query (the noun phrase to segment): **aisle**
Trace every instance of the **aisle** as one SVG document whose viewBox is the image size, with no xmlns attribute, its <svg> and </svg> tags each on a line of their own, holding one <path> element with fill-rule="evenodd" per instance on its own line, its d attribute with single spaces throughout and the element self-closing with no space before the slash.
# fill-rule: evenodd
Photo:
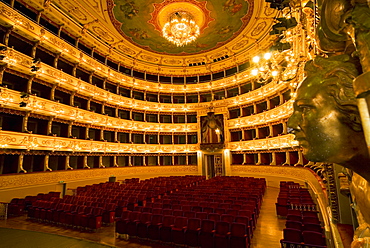
<svg viewBox="0 0 370 248">
<path fill-rule="evenodd" d="M 279 188 L 275 187 L 267 187 L 260 213 L 260 215 L 258 219 L 256 228 L 254 232 L 254 236 L 251 243 L 251 248 L 280 248 L 280 240 L 282 237 L 282 231 L 285 226 L 286 220 L 277 218 L 275 207 L 275 203 L 279 192 Z"/>
</svg>

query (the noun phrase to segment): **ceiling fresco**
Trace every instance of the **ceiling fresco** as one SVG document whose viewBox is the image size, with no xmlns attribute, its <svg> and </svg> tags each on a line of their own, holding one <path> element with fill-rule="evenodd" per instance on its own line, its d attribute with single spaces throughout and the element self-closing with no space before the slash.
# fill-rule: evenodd
<svg viewBox="0 0 370 248">
<path fill-rule="evenodd" d="M 138 46 L 150 51 L 163 54 L 180 55 L 196 54 L 211 50 L 224 45 L 238 35 L 248 23 L 252 15 L 253 9 L 253 0 L 210 0 L 206 1 L 188 0 L 114 0 L 114 2 L 110 2 L 109 15 L 113 24 L 120 33 L 129 41 Z M 160 23 L 163 23 L 163 12 L 170 12 L 163 9 L 170 4 L 181 9 L 191 4 L 201 11 L 193 18 L 202 20 L 201 33 L 197 40 L 189 44 L 182 47 L 178 47 L 171 43 L 161 36 L 160 29 Z M 197 15 L 201 12 L 202 16 Z"/>
</svg>

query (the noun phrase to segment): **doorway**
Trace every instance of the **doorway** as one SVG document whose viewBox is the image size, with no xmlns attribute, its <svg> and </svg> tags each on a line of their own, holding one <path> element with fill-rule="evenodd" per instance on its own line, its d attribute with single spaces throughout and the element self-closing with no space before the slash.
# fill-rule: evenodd
<svg viewBox="0 0 370 248">
<path fill-rule="evenodd" d="M 216 176 L 221 176 L 225 175 L 222 157 L 222 154 L 206 154 L 205 157 L 205 162 L 206 174 L 207 178 L 212 178 Z"/>
</svg>

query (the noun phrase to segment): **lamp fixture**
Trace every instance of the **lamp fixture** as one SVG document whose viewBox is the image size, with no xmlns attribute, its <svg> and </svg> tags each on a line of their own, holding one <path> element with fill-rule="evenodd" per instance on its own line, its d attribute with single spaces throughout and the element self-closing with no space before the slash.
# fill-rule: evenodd
<svg viewBox="0 0 370 248">
<path fill-rule="evenodd" d="M 162 34 L 164 38 L 173 43 L 177 46 L 183 46 L 189 43 L 194 41 L 199 36 L 200 32 L 200 28 L 194 20 L 193 16 L 189 13 L 185 11 L 177 11 L 170 15 L 169 19 L 164 25 L 162 29 Z"/>
</svg>

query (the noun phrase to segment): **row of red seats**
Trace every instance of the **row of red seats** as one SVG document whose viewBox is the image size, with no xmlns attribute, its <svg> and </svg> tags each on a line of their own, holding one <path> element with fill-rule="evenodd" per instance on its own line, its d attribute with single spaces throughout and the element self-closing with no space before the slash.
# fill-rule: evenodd
<svg viewBox="0 0 370 248">
<path fill-rule="evenodd" d="M 115 206 L 110 204 L 105 205 L 104 203 L 93 205 L 82 205 L 63 203 L 61 198 L 56 198 L 49 201 L 40 200 L 36 201 L 33 205 L 28 211 L 28 218 L 42 222 L 56 224 L 75 228 L 95 230 L 99 229 L 102 225 L 102 221 L 108 223 L 114 222 Z"/>
<path fill-rule="evenodd" d="M 14 198 L 9 202 L 8 207 L 8 215 L 11 216 L 18 216 L 24 214 L 32 204 L 34 202 L 38 200 L 49 200 L 54 197 L 60 197 L 60 192 L 52 192 L 54 191 L 47 193 L 39 193 L 38 195 L 34 196 L 29 195 L 24 198 Z"/>
<path fill-rule="evenodd" d="M 296 183 L 289 181 L 287 182 L 283 181 L 280 185 L 280 189 L 276 204 L 276 211 L 278 216 L 285 217 L 287 214 L 289 209 L 293 209 L 305 211 L 316 211 L 316 205 L 311 196 L 307 188 L 302 188 Z"/>
<path fill-rule="evenodd" d="M 183 216 L 188 218 L 192 218 L 209 219 L 217 221 L 224 221 L 233 222 L 236 217 L 245 217 L 249 221 L 244 223 L 249 225 L 252 233 L 254 228 L 255 229 L 258 215 L 257 217 L 256 213 L 252 210 L 247 210 L 247 208 L 243 208 L 242 210 L 224 209 L 215 209 L 215 211 L 204 212 L 200 211 L 195 211 L 198 209 L 173 209 L 161 208 L 139 207 L 139 206 L 134 209 L 135 212 L 146 212 L 156 214 L 170 215 L 179 216 Z"/>
<path fill-rule="evenodd" d="M 287 220 L 285 226 L 286 227 L 283 231 L 283 238 L 280 242 L 282 247 L 289 247 L 296 248 L 304 246 L 310 248 L 322 248 L 326 247 L 326 241 L 319 217 L 315 207 L 313 208 L 307 207 L 307 205 L 315 205 L 315 204 L 308 190 L 309 189 L 302 188 L 299 184 L 292 182 L 286 182 L 284 181 L 280 183 L 280 189 L 277 206 L 277 214 L 281 216 L 285 216 Z M 278 208 L 279 204 L 280 208 Z"/>
<path fill-rule="evenodd" d="M 163 242 L 167 242 L 194 247 L 215 248 L 248 248 L 250 244 L 250 238 L 248 234 L 248 229 L 246 224 L 241 222 L 234 222 L 230 223 L 225 221 L 216 221 L 208 219 L 190 218 L 179 216 L 156 214 L 145 212 L 125 211 L 120 219 L 116 222 L 116 231 L 121 234 L 153 240 L 159 240 Z"/>
<path fill-rule="evenodd" d="M 247 233 L 248 243 L 253 233 L 261 204 L 266 182 L 263 180 L 257 180 L 260 185 L 255 191 L 253 187 L 245 188 L 241 186 L 243 183 L 247 184 L 251 181 L 255 181 L 255 178 L 249 178 L 247 179 L 239 177 L 217 177 L 209 180 L 200 182 L 196 187 L 177 189 L 179 190 L 161 197 L 160 199 L 156 199 L 152 202 L 148 202 L 143 206 L 137 206 L 134 208 L 133 215 L 141 213 L 147 216 L 148 214 L 155 215 L 191 218 L 216 222 L 224 222 L 230 225 L 237 220 L 236 218 L 246 226 L 244 232 Z M 124 225 L 125 221 L 121 218 L 116 224 L 116 230 L 120 230 L 120 225 Z M 130 236 L 137 236 L 128 231 L 126 233 L 119 231 Z M 213 247 L 214 242 L 209 241 L 208 244 L 212 244 L 208 247 Z M 220 247 L 228 247 L 227 243 Z M 130 220 L 130 224 L 136 221 Z M 244 183 L 238 182 L 239 179 Z M 151 235 L 148 236 L 151 240 Z"/>
</svg>

